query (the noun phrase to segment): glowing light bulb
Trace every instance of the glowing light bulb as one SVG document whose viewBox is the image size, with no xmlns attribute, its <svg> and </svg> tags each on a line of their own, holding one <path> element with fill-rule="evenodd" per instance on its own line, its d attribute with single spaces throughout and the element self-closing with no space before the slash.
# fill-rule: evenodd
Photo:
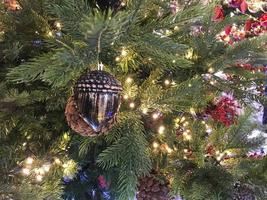
<svg viewBox="0 0 267 200">
<path fill-rule="evenodd" d="M 31 165 L 33 163 L 34 159 L 32 157 L 28 157 L 26 160 L 26 164 Z"/>
<path fill-rule="evenodd" d="M 126 55 L 127 57 L 128 52 L 123 48 L 121 52 L 121 56 L 125 57 Z"/>
<path fill-rule="evenodd" d="M 170 82 L 167 78 L 164 82 L 165 85 L 169 85 L 170 83 Z"/>
<path fill-rule="evenodd" d="M 133 82 L 133 79 L 130 77 L 129 76 L 126 80 L 127 83 L 129 84 Z"/>
<path fill-rule="evenodd" d="M 161 125 L 158 130 L 159 135 L 160 134 L 163 134 L 165 130 L 165 127 L 162 125 Z"/>
<path fill-rule="evenodd" d="M 153 59 L 149 57 L 148 60 L 151 61 Z"/>
<path fill-rule="evenodd" d="M 195 109 L 194 108 L 190 108 L 190 112 L 192 115 L 196 115 Z"/>
<path fill-rule="evenodd" d="M 188 149 L 184 149 L 184 153 L 188 153 Z"/>
<path fill-rule="evenodd" d="M 43 165 L 42 169 L 43 168 L 45 172 L 49 172 L 51 166 L 49 165 L 51 164 L 47 164 Z"/>
<path fill-rule="evenodd" d="M 62 166 L 64 167 L 62 168 L 67 168 L 68 166 L 67 162 L 66 164 L 65 162 Z"/>
<path fill-rule="evenodd" d="M 148 112 L 148 108 L 143 108 L 142 111 L 143 114 L 147 114 Z"/>
<path fill-rule="evenodd" d="M 176 61 L 177 60 L 172 60 L 172 63 L 175 63 Z"/>
<path fill-rule="evenodd" d="M 152 118 L 155 120 L 159 118 L 159 114 L 157 113 L 153 113 Z"/>
<path fill-rule="evenodd" d="M 37 175 L 36 177 L 36 181 L 41 182 L 43 180 L 43 176 L 41 175 Z"/>
<path fill-rule="evenodd" d="M 51 31 L 50 31 L 46 34 L 50 37 L 54 36 L 53 35 L 53 32 Z"/>
<path fill-rule="evenodd" d="M 210 67 L 208 70 L 209 73 L 214 73 L 214 68 Z"/>
<path fill-rule="evenodd" d="M 188 84 L 189 87 L 192 87 L 192 84 Z"/>
<path fill-rule="evenodd" d="M 58 29 L 61 29 L 62 26 L 60 22 L 56 22 L 55 24 Z"/>
<path fill-rule="evenodd" d="M 30 174 L 30 169 L 26 168 L 23 168 L 22 171 L 23 174 L 27 176 Z"/>
<path fill-rule="evenodd" d="M 178 31 L 179 29 L 178 25 L 177 27 L 176 25 L 174 28 L 175 31 Z"/>
<path fill-rule="evenodd" d="M 135 106 L 136 105 L 132 102 L 129 104 L 130 108 L 134 108 Z"/>
<path fill-rule="evenodd" d="M 45 170 L 43 168 L 39 168 L 38 171 L 38 173 L 42 175 L 45 174 Z"/>
<path fill-rule="evenodd" d="M 172 80 L 171 85 L 176 85 L 176 83 L 177 82 L 173 81 Z"/>
<path fill-rule="evenodd" d="M 119 62 L 120 61 L 120 57 L 117 56 L 115 59 L 116 62 Z"/>
<path fill-rule="evenodd" d="M 124 95 L 123 97 L 126 101 L 129 97 L 128 95 Z"/>
<path fill-rule="evenodd" d="M 207 133 L 211 133 L 212 131 L 212 130 L 209 126 L 206 130 Z"/>
<path fill-rule="evenodd" d="M 166 146 L 166 150 L 168 154 L 172 153 L 174 151 L 168 146 Z"/>
<path fill-rule="evenodd" d="M 61 163 L 60 159 L 56 158 L 54 162 L 57 164 L 61 164 Z"/>
<path fill-rule="evenodd" d="M 215 81 L 210 81 L 210 84 L 213 85 L 215 84 Z"/>
<path fill-rule="evenodd" d="M 181 121 L 181 123 L 185 121 L 186 118 L 184 117 L 182 117 L 180 123 Z"/>
<path fill-rule="evenodd" d="M 153 148 L 155 148 L 155 149 L 159 147 L 159 144 L 157 142 L 153 142 Z"/>
<path fill-rule="evenodd" d="M 185 127 L 189 125 L 189 121 L 188 123 L 187 121 L 183 123 L 184 128 Z"/>
</svg>

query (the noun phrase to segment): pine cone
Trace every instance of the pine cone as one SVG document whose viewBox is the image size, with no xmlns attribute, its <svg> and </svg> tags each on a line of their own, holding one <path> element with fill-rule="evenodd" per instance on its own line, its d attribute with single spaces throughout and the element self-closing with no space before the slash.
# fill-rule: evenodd
<svg viewBox="0 0 267 200">
<path fill-rule="evenodd" d="M 171 198 L 168 198 L 168 194 L 170 190 L 169 188 L 169 184 L 167 183 L 162 184 L 151 175 L 152 176 L 147 176 L 143 178 L 139 181 L 139 184 L 137 196 L 137 200 L 168 200 Z"/>
<path fill-rule="evenodd" d="M 65 114 L 68 124 L 71 128 L 73 130 L 83 136 L 98 136 L 103 134 L 110 130 L 116 121 L 116 117 L 112 118 L 111 120 L 107 122 L 106 126 L 101 129 L 99 133 L 94 132 L 94 131 L 82 118 L 77 110 L 73 97 L 70 97 L 68 100 L 65 110 Z"/>
<path fill-rule="evenodd" d="M 234 190 L 233 189 L 233 194 L 232 196 L 233 200 L 256 200 L 256 198 L 252 189 L 248 186 L 244 184 L 236 184 Z"/>
</svg>

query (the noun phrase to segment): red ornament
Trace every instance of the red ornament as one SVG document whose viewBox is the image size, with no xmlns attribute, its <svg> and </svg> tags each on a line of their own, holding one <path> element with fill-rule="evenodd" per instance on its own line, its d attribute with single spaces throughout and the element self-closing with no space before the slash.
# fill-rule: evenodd
<svg viewBox="0 0 267 200">
<path fill-rule="evenodd" d="M 231 25 L 227 25 L 224 30 L 226 35 L 230 35 L 232 28 L 232 26 Z"/>
<path fill-rule="evenodd" d="M 213 21 L 219 22 L 223 20 L 224 18 L 224 11 L 222 7 L 223 6 L 216 6 L 214 10 L 215 14 L 213 17 Z"/>
<path fill-rule="evenodd" d="M 107 188 L 107 185 L 108 187 L 105 177 L 103 175 L 99 175 L 101 176 L 98 176 L 97 180 L 98 179 L 99 186 L 103 189 Z"/>
<path fill-rule="evenodd" d="M 266 27 L 267 29 L 267 13 L 263 13 L 260 17 L 259 19 L 261 26 Z"/>
<path fill-rule="evenodd" d="M 242 13 L 245 13 L 247 11 L 248 7 L 248 5 L 246 1 L 244 0 L 243 0 L 241 4 L 240 5 L 240 9 Z"/>
<path fill-rule="evenodd" d="M 245 31 L 251 31 L 253 20 L 250 19 L 246 21 L 245 24 Z"/>
<path fill-rule="evenodd" d="M 235 123 L 237 119 L 238 115 L 238 109 L 240 109 L 241 108 L 237 105 L 236 101 L 228 97 L 222 97 L 217 103 L 217 104 L 207 109 L 207 114 L 209 114 L 214 120 L 222 123 L 226 126 L 229 126 Z"/>
</svg>

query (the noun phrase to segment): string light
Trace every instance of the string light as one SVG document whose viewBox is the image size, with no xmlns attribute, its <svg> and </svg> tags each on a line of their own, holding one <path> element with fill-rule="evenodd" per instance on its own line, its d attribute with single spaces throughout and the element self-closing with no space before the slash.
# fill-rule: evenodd
<svg viewBox="0 0 267 200">
<path fill-rule="evenodd" d="M 180 123 L 181 121 L 181 123 L 185 121 L 186 118 L 184 117 L 182 117 Z"/>
<path fill-rule="evenodd" d="M 189 125 L 189 121 L 188 123 L 187 121 L 183 123 L 184 128 L 185 127 Z"/>
<path fill-rule="evenodd" d="M 129 97 L 128 95 L 124 95 L 123 97 L 126 101 Z"/>
<path fill-rule="evenodd" d="M 127 83 L 129 84 L 133 82 L 133 79 L 130 77 L 129 76 L 126 80 Z"/>
<path fill-rule="evenodd" d="M 188 149 L 184 149 L 184 153 L 188 153 Z"/>
<path fill-rule="evenodd" d="M 161 125 L 158 130 L 159 135 L 160 134 L 163 134 L 165 130 L 165 127 L 162 125 Z"/>
<path fill-rule="evenodd" d="M 172 63 L 175 63 L 176 61 L 177 60 L 172 60 Z"/>
<path fill-rule="evenodd" d="M 176 85 L 176 83 L 177 82 L 173 81 L 172 80 L 171 85 Z"/>
<path fill-rule="evenodd" d="M 143 114 L 147 114 L 148 112 L 148 108 L 143 108 L 142 111 Z"/>
<path fill-rule="evenodd" d="M 60 159 L 56 158 L 54 162 L 57 164 L 61 164 L 61 163 Z"/>
<path fill-rule="evenodd" d="M 178 31 L 179 29 L 178 25 L 177 27 L 176 25 L 174 28 L 175 31 Z"/>
<path fill-rule="evenodd" d="M 121 52 L 121 56 L 123 56 L 123 57 L 127 56 L 128 53 L 125 49 L 124 47 Z"/>
<path fill-rule="evenodd" d="M 148 60 L 151 61 L 153 59 L 149 57 Z"/>
<path fill-rule="evenodd" d="M 194 108 L 190 108 L 190 112 L 192 115 L 196 115 L 195 109 Z"/>
<path fill-rule="evenodd" d="M 116 62 L 119 62 L 120 61 L 120 57 L 117 56 L 115 59 Z"/>
<path fill-rule="evenodd" d="M 55 24 L 58 29 L 61 29 L 62 26 L 60 22 L 56 22 Z"/>
<path fill-rule="evenodd" d="M 34 159 L 32 157 L 28 157 L 26 160 L 26 164 L 31 165 L 33 163 Z"/>
<path fill-rule="evenodd" d="M 43 180 L 43 176 L 41 175 L 37 175 L 36 177 L 36 181 L 41 182 Z"/>
<path fill-rule="evenodd" d="M 152 118 L 155 120 L 159 118 L 159 113 L 153 113 Z"/>
<path fill-rule="evenodd" d="M 23 168 L 22 171 L 23 174 L 27 176 L 30 174 L 30 169 L 26 168 Z"/>
<path fill-rule="evenodd" d="M 170 84 L 170 82 L 167 78 L 164 82 L 164 83 L 166 86 Z"/>
<path fill-rule="evenodd" d="M 214 73 L 214 68 L 210 67 L 208 70 L 209 73 Z"/>
<path fill-rule="evenodd" d="M 45 172 L 49 172 L 51 166 L 49 165 L 51 164 L 47 164 L 43 165 L 42 169 L 43 168 Z"/>
<path fill-rule="evenodd" d="M 192 84 L 188 84 L 188 87 L 192 87 Z"/>
<path fill-rule="evenodd" d="M 166 150 L 168 154 L 170 154 L 174 151 L 167 145 L 166 146 Z"/>
<path fill-rule="evenodd" d="M 46 34 L 50 37 L 54 36 L 53 35 L 53 32 L 51 31 L 50 31 Z"/>
<path fill-rule="evenodd" d="M 159 147 L 159 144 L 157 142 L 153 142 L 153 148 L 155 149 Z"/>
<path fill-rule="evenodd" d="M 135 106 L 136 105 L 132 102 L 129 104 L 130 108 L 134 108 Z"/>
</svg>

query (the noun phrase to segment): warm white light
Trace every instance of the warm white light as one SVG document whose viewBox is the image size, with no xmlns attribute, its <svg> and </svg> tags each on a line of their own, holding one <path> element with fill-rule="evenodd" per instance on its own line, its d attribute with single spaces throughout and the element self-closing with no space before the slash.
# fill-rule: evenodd
<svg viewBox="0 0 267 200">
<path fill-rule="evenodd" d="M 189 87 L 192 87 L 192 84 L 188 84 Z"/>
<path fill-rule="evenodd" d="M 164 82 L 165 85 L 169 85 L 170 83 L 170 82 L 167 78 Z"/>
<path fill-rule="evenodd" d="M 53 32 L 51 31 L 49 31 L 48 34 L 49 37 L 52 37 L 53 36 Z"/>
<path fill-rule="evenodd" d="M 166 146 L 166 150 L 168 154 L 172 153 L 174 151 L 168 146 Z"/>
<path fill-rule="evenodd" d="M 22 171 L 23 174 L 27 176 L 30 174 L 30 169 L 26 168 L 23 168 Z"/>
<path fill-rule="evenodd" d="M 210 84 L 213 85 L 215 84 L 215 81 L 210 81 Z"/>
<path fill-rule="evenodd" d="M 143 108 L 142 111 L 143 114 L 147 114 L 148 112 L 148 108 Z"/>
<path fill-rule="evenodd" d="M 26 164 L 31 165 L 33 163 L 34 159 L 32 157 L 28 157 L 26 160 Z"/>
<path fill-rule="evenodd" d="M 55 24 L 58 29 L 61 29 L 62 26 L 60 22 L 56 22 L 56 24 Z"/>
<path fill-rule="evenodd" d="M 154 120 L 158 119 L 159 115 L 158 113 L 153 113 L 152 117 Z"/>
<path fill-rule="evenodd" d="M 129 97 L 128 95 L 124 95 L 123 97 L 126 101 Z"/>
<path fill-rule="evenodd" d="M 212 131 L 212 130 L 209 126 L 206 130 L 207 133 L 211 133 Z"/>
<path fill-rule="evenodd" d="M 135 104 L 133 102 L 129 104 L 130 108 L 134 108 L 135 106 Z"/>
<path fill-rule="evenodd" d="M 63 165 L 63 168 L 67 168 L 68 166 L 67 162 L 66 164 L 65 162 Z"/>
<path fill-rule="evenodd" d="M 189 125 L 189 121 L 188 123 L 187 121 L 183 123 L 184 128 L 185 127 Z"/>
<path fill-rule="evenodd" d="M 184 149 L 184 153 L 188 153 L 188 149 Z"/>
<path fill-rule="evenodd" d="M 165 127 L 162 125 L 161 125 L 158 130 L 159 135 L 160 134 L 163 134 L 165 130 Z"/>
<path fill-rule="evenodd" d="M 41 182 L 43 180 L 43 176 L 41 175 L 37 175 L 36 177 L 36 181 Z"/>
<path fill-rule="evenodd" d="M 194 108 L 190 108 L 190 112 L 192 115 L 196 115 L 195 110 Z"/>
<path fill-rule="evenodd" d="M 119 62 L 120 61 L 120 57 L 117 56 L 115 59 L 116 62 Z"/>
<path fill-rule="evenodd" d="M 208 70 L 209 73 L 214 73 L 214 68 L 210 67 Z"/>
<path fill-rule="evenodd" d="M 51 164 L 45 164 L 47 165 L 43 165 L 43 168 L 45 172 L 49 172 L 51 166 L 49 165 Z"/>
<path fill-rule="evenodd" d="M 133 79 L 130 77 L 129 76 L 126 80 L 126 81 L 128 84 L 133 82 Z"/>
<path fill-rule="evenodd" d="M 153 142 L 153 148 L 155 148 L 155 149 L 159 147 L 159 144 L 157 142 Z"/>
<path fill-rule="evenodd" d="M 39 168 L 38 171 L 38 173 L 42 175 L 45 174 L 45 170 L 43 168 Z"/>
<path fill-rule="evenodd" d="M 148 60 L 151 61 L 153 59 L 149 57 Z"/>
<path fill-rule="evenodd" d="M 179 30 L 179 28 L 180 27 L 176 26 L 174 28 L 175 31 Z"/>
<path fill-rule="evenodd" d="M 176 61 L 177 60 L 173 60 L 172 63 L 175 63 Z"/>
<path fill-rule="evenodd" d="M 182 117 L 180 122 L 183 123 L 181 122 L 185 121 L 186 118 L 184 117 Z"/>
<path fill-rule="evenodd" d="M 60 159 L 56 158 L 55 161 L 56 164 L 61 164 L 61 163 Z"/>
<path fill-rule="evenodd" d="M 125 49 L 122 49 L 121 54 L 121 56 L 125 57 L 125 55 L 126 57 L 128 53 L 127 52 Z"/>
</svg>

